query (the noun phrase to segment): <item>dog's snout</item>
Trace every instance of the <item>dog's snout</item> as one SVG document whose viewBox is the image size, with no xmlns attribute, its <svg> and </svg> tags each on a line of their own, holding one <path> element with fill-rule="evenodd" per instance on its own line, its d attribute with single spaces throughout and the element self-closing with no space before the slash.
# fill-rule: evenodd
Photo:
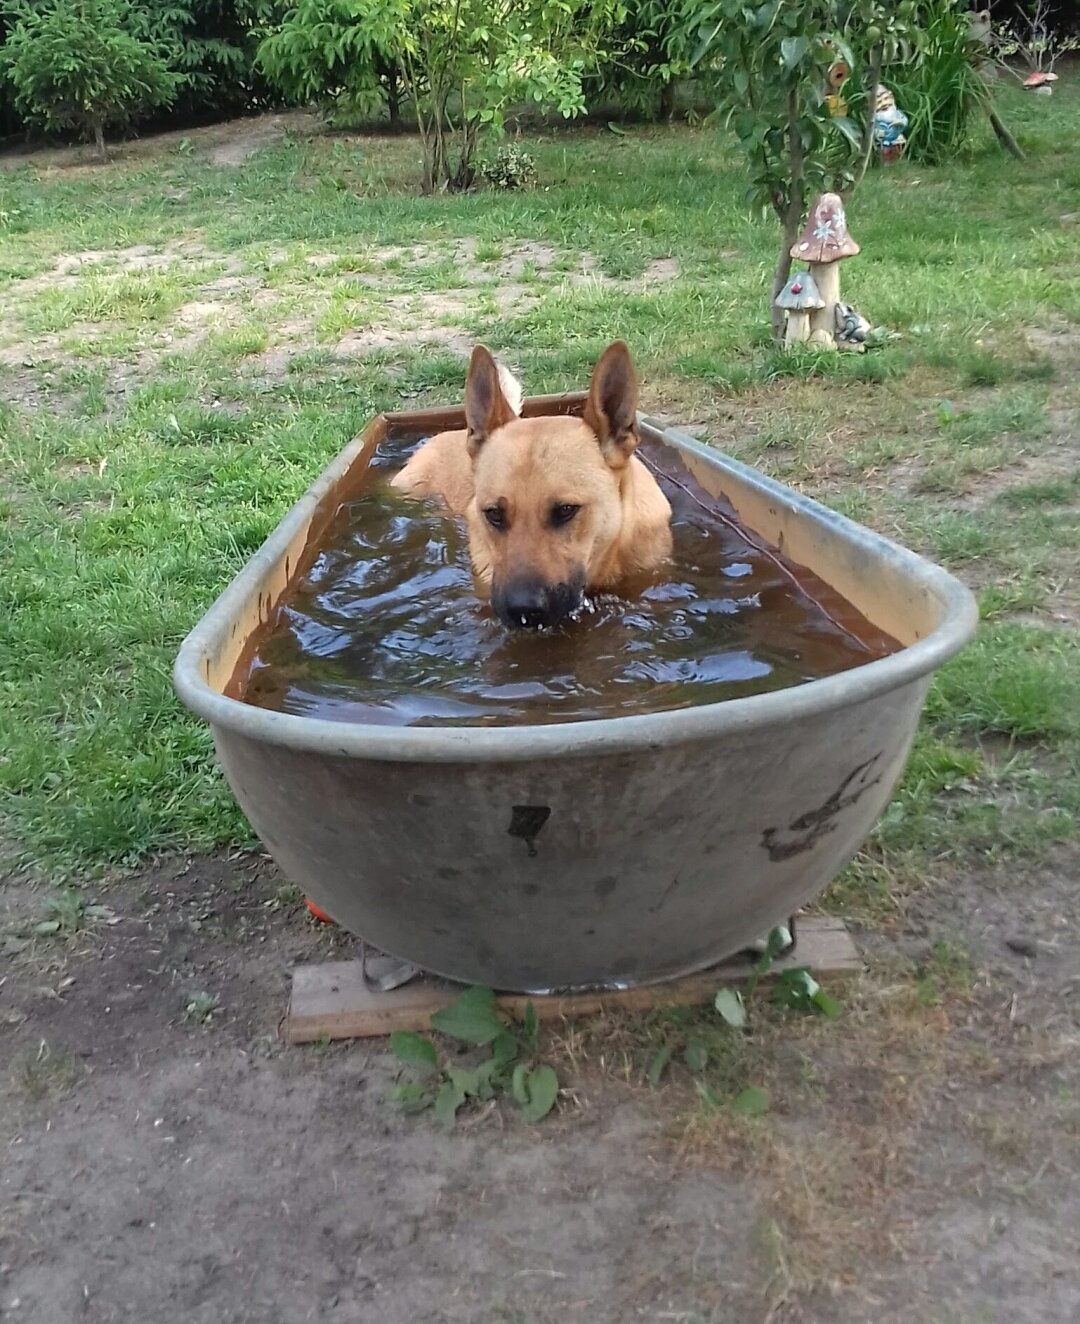
<svg viewBox="0 0 1080 1324">
<path fill-rule="evenodd" d="M 537 582 L 518 582 L 507 587 L 499 613 L 511 628 L 536 629 L 552 623 L 549 595 L 545 586 Z"/>
<path fill-rule="evenodd" d="M 501 590 L 497 588 L 493 591 L 493 604 L 504 623 L 512 628 L 533 630 L 557 624 L 580 607 L 580 593 L 567 584 L 547 585 L 537 580 L 520 580 L 511 583 Z"/>
</svg>

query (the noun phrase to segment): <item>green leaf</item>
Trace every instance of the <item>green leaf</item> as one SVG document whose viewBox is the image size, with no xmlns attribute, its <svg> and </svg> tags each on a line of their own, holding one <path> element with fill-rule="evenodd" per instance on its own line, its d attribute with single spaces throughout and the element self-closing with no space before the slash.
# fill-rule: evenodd
<svg viewBox="0 0 1080 1324">
<path fill-rule="evenodd" d="M 743 1029 L 747 1022 L 747 1015 L 745 1005 L 741 994 L 736 990 L 729 988 L 722 988 L 717 993 L 714 1000 L 714 1008 L 726 1023 L 736 1029 Z"/>
<path fill-rule="evenodd" d="M 526 1041 L 531 1048 L 535 1049 L 539 1036 L 539 1021 L 534 1004 L 530 1000 L 526 1006 L 523 1021 L 523 1029 Z"/>
<path fill-rule="evenodd" d="M 862 140 L 861 131 L 849 117 L 843 116 L 836 116 L 831 122 L 853 146 L 860 147 Z"/>
<path fill-rule="evenodd" d="M 448 1079 L 440 1088 L 434 1100 L 434 1107 L 435 1115 L 442 1124 L 453 1127 L 457 1112 L 465 1101 L 465 1093 L 456 1085 Z"/>
<path fill-rule="evenodd" d="M 431 1105 L 434 1097 L 426 1086 L 416 1083 L 410 1083 L 398 1086 L 391 1093 L 391 1100 L 408 1112 L 417 1112 L 422 1111 Z"/>
<path fill-rule="evenodd" d="M 529 1100 L 522 1108 L 524 1119 L 531 1124 L 538 1122 L 550 1112 L 554 1106 L 559 1092 L 558 1078 L 554 1070 L 549 1065 L 540 1065 L 528 1074 L 526 1085 Z"/>
<path fill-rule="evenodd" d="M 505 1068 L 515 1061 L 519 1052 L 519 1045 L 515 1036 L 505 1029 L 492 1041 L 492 1060 L 498 1069 Z"/>
<path fill-rule="evenodd" d="M 672 1055 L 672 1048 L 670 1044 L 664 1044 L 653 1057 L 646 1072 L 648 1082 L 653 1088 L 657 1088 Z"/>
<path fill-rule="evenodd" d="M 492 1098 L 495 1092 L 495 1084 L 500 1071 L 500 1065 L 493 1056 L 477 1065 L 473 1073 L 476 1082 L 475 1097 L 481 1100 L 486 1100 Z"/>
<path fill-rule="evenodd" d="M 50 935 L 58 932 L 61 926 L 60 921 L 56 920 L 45 920 L 34 924 L 31 931 L 33 934 L 42 936 L 46 935 Z"/>
<path fill-rule="evenodd" d="M 684 1060 L 691 1071 L 699 1072 L 704 1070 L 708 1062 L 709 1055 L 707 1046 L 702 1039 L 696 1037 L 689 1039 L 683 1054 Z"/>
<path fill-rule="evenodd" d="M 834 35 L 831 39 L 833 48 L 838 56 L 842 60 L 847 64 L 849 71 L 855 69 L 857 64 L 854 54 L 849 44 L 842 38 Z"/>
<path fill-rule="evenodd" d="M 398 1059 L 407 1064 L 431 1070 L 437 1066 L 437 1054 L 434 1044 L 424 1036 L 414 1031 L 394 1031 L 390 1037 L 390 1047 Z"/>
<path fill-rule="evenodd" d="M 621 137 L 627 136 L 625 130 L 615 122 L 611 122 L 609 121 L 607 125 L 608 130 L 615 135 Z"/>
<path fill-rule="evenodd" d="M 817 1009 L 828 1018 L 835 1019 L 840 1016 L 842 1009 L 840 1002 L 820 987 L 817 992 L 812 996 L 811 1000 Z"/>
<path fill-rule="evenodd" d="M 690 59 L 691 68 L 697 65 L 705 56 L 711 47 L 723 24 L 723 19 L 701 37 L 700 35 L 699 43 Z"/>
<path fill-rule="evenodd" d="M 528 1070 L 526 1064 L 518 1064 L 514 1070 L 511 1083 L 511 1092 L 516 1102 L 523 1107 L 529 1103 L 529 1093 L 526 1081 Z"/>
<path fill-rule="evenodd" d="M 806 36 L 785 37 L 781 42 L 781 54 L 785 68 L 790 70 L 802 61 L 807 52 L 809 45 Z"/>
<path fill-rule="evenodd" d="M 761 1116 L 768 1112 L 770 1107 L 770 1096 L 764 1088 L 757 1086 L 750 1086 L 745 1089 L 733 1100 L 732 1105 L 733 1110 L 743 1115 L 750 1116 Z"/>
<path fill-rule="evenodd" d="M 449 1082 L 466 1097 L 474 1097 L 478 1094 L 481 1084 L 481 1077 L 478 1069 L 468 1070 L 452 1067 L 447 1068 L 447 1077 Z"/>
<path fill-rule="evenodd" d="M 480 986 L 475 986 L 465 990 L 452 1004 L 432 1014 L 431 1023 L 434 1029 L 449 1036 L 477 1046 L 483 1046 L 494 1041 L 505 1032 L 505 1026 L 498 1013 L 494 993 L 491 989 Z"/>
</svg>

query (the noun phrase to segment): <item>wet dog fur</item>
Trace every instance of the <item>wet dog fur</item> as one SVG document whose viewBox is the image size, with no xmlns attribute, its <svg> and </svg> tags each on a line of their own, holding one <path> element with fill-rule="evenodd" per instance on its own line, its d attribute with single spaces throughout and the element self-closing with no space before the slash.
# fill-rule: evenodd
<svg viewBox="0 0 1080 1324">
<path fill-rule="evenodd" d="M 416 498 L 437 498 L 467 522 L 471 558 L 479 592 L 488 596 L 501 620 L 512 628 L 551 626 L 579 611 L 587 590 L 635 591 L 671 553 L 670 507 L 652 474 L 634 453 L 639 441 L 637 425 L 638 381 L 628 346 L 617 340 L 605 351 L 595 367 L 582 417 L 520 417 L 521 393 L 517 382 L 482 345 L 473 349 L 465 389 L 466 429 L 435 435 L 420 448 L 392 480 L 392 487 Z"/>
</svg>

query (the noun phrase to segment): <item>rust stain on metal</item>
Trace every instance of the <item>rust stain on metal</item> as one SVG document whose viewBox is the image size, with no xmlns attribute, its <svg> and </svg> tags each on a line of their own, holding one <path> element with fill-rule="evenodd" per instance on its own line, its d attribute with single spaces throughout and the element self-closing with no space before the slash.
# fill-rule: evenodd
<svg viewBox="0 0 1080 1324">
<path fill-rule="evenodd" d="M 784 828 L 772 827 L 763 831 L 761 844 L 773 862 L 781 862 L 811 849 L 823 837 L 835 829 L 837 816 L 844 810 L 857 802 L 865 792 L 882 780 L 880 771 L 871 778 L 870 774 L 881 757 L 881 751 L 855 767 L 844 779 L 837 788 L 821 805 L 798 816 Z"/>
<path fill-rule="evenodd" d="M 512 814 L 508 834 L 520 838 L 525 841 L 530 856 L 537 856 L 536 839 L 551 815 L 551 809 L 547 806 L 538 806 L 518 805 L 512 807 Z"/>
</svg>

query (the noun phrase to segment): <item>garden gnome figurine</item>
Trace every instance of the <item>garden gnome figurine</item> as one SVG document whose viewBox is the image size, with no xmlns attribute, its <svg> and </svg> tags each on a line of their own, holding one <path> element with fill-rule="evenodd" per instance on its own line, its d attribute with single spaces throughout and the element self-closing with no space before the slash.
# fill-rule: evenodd
<svg viewBox="0 0 1080 1324">
<path fill-rule="evenodd" d="M 836 348 L 834 333 L 836 325 L 835 309 L 840 295 L 839 262 L 858 254 L 860 249 L 848 232 L 842 199 L 834 193 L 824 193 L 815 200 L 803 231 L 790 250 L 791 257 L 808 262 L 809 272 L 822 302 L 810 315 L 810 343 L 823 348 Z"/>
<path fill-rule="evenodd" d="M 873 138 L 879 150 L 883 163 L 888 164 L 900 158 L 906 146 L 905 131 L 908 125 L 908 117 L 897 106 L 892 92 L 880 84 L 875 90 L 875 108 L 872 122 Z"/>
<path fill-rule="evenodd" d="M 810 335 L 810 312 L 822 309 L 824 304 L 815 282 L 809 271 L 800 271 L 793 274 L 775 301 L 775 306 L 786 311 L 788 315 L 784 341 L 785 347 L 807 341 Z"/>
</svg>

